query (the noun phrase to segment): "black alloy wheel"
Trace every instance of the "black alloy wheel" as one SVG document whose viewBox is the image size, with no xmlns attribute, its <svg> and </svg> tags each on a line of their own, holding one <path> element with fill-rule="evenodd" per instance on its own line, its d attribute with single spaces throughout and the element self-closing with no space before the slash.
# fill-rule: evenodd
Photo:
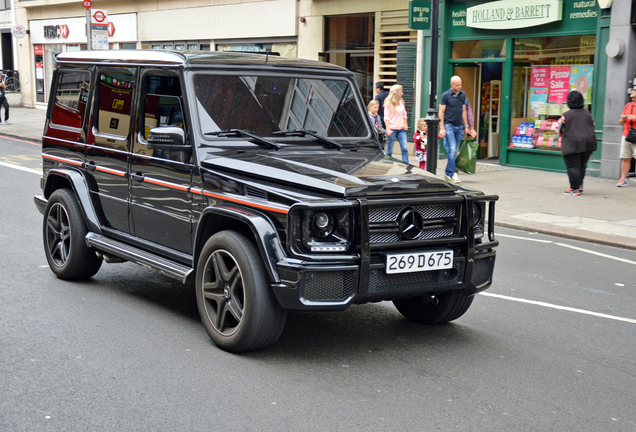
<svg viewBox="0 0 636 432">
<path fill-rule="evenodd" d="M 200 316 L 207 333 L 215 344 L 226 351 L 241 352 L 264 348 L 274 343 L 282 332 L 286 320 L 287 312 L 281 308 L 270 289 L 269 280 L 255 246 L 243 235 L 234 231 L 222 231 L 211 237 L 204 246 L 198 261 L 196 284 L 196 295 Z"/>
<path fill-rule="evenodd" d="M 76 198 L 69 189 L 59 189 L 49 197 L 44 215 L 43 226 L 43 236 L 46 258 L 51 269 L 59 278 L 68 280 L 88 278 L 96 274 L 103 262 L 96 254 L 94 250 L 86 245 L 85 239 L 87 231 L 82 212 Z"/>
</svg>

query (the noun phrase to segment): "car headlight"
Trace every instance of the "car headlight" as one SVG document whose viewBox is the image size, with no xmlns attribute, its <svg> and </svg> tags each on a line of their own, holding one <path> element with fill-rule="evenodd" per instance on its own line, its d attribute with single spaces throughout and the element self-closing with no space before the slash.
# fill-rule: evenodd
<svg viewBox="0 0 636 432">
<path fill-rule="evenodd" d="M 314 253 L 327 254 L 342 254 L 350 251 L 353 237 L 352 223 L 353 211 L 348 207 L 343 208 L 341 202 L 339 208 L 332 205 L 325 205 L 318 208 L 306 207 L 293 212 L 294 228 L 292 236 L 289 240 L 295 252 L 299 254 L 310 254 Z"/>
<path fill-rule="evenodd" d="M 329 236 L 333 233 L 335 225 L 334 218 L 332 214 L 324 211 L 316 212 L 312 218 L 311 227 L 313 234 L 320 238 L 325 238 Z"/>
<path fill-rule="evenodd" d="M 484 234 L 485 216 L 485 202 L 473 202 L 473 220 L 474 234 L 476 239 L 482 238 Z"/>
</svg>

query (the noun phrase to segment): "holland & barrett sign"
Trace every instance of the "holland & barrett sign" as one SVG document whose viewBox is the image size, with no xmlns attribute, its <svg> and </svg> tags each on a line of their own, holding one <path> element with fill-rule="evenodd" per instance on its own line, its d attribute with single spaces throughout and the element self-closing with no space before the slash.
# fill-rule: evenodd
<svg viewBox="0 0 636 432">
<path fill-rule="evenodd" d="M 410 0 L 409 3 L 409 28 L 417 30 L 426 30 L 430 28 L 431 24 L 431 2 L 427 0 Z"/>
<path fill-rule="evenodd" d="M 563 0 L 527 0 L 523 1 L 513 0 L 503 0 L 477 5 L 466 10 L 466 27 L 485 29 L 513 29 L 537 26 L 562 20 L 563 8 Z"/>
</svg>

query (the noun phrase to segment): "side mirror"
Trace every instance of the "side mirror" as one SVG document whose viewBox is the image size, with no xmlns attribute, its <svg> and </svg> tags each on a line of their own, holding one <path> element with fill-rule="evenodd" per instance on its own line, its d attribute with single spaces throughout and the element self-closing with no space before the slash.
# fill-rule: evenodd
<svg viewBox="0 0 636 432">
<path fill-rule="evenodd" d="M 147 148 L 153 150 L 176 151 L 191 151 L 191 145 L 185 145 L 185 132 L 179 127 L 168 126 L 166 127 L 160 127 L 151 129 L 147 140 Z"/>
</svg>

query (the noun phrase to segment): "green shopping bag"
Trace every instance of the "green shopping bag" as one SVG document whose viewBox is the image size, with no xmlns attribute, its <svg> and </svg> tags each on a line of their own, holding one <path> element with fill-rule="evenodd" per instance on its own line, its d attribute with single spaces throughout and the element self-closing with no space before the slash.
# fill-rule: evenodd
<svg viewBox="0 0 636 432">
<path fill-rule="evenodd" d="M 474 174 L 476 170 L 476 162 L 477 154 L 479 147 L 479 142 L 465 139 L 461 142 L 456 161 L 456 167 L 460 170 L 468 174 Z"/>
</svg>

